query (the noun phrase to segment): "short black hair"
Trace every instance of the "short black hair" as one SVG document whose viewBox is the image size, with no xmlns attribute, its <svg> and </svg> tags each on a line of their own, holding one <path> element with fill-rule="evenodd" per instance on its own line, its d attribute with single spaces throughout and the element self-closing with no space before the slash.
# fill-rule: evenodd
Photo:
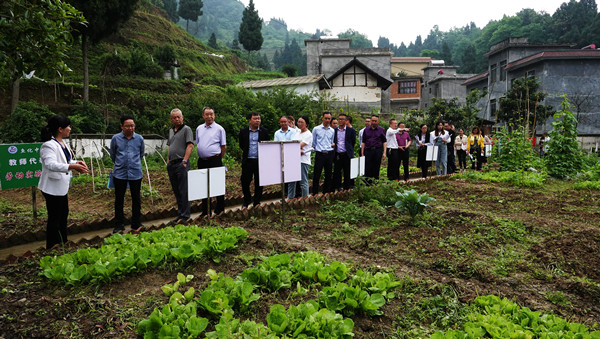
<svg viewBox="0 0 600 339">
<path fill-rule="evenodd" d="M 328 111 L 324 111 L 322 114 L 322 117 L 326 114 L 334 115 L 332 113 Z"/>
<path fill-rule="evenodd" d="M 259 116 L 260 118 L 260 113 L 258 112 L 251 112 L 247 114 L 247 119 L 249 120 L 254 116 Z"/>
<path fill-rule="evenodd" d="M 351 116 L 347 115 L 346 117 L 348 122 L 349 122 L 351 125 L 353 120 Z"/>
<path fill-rule="evenodd" d="M 213 108 L 209 106 L 205 106 L 202 110 L 202 114 L 203 113 L 208 109 L 213 111 L 214 113 L 214 109 Z"/>
<path fill-rule="evenodd" d="M 371 118 L 375 117 L 375 118 L 379 119 L 379 116 L 375 114 L 374 113 L 371 117 Z"/>
<path fill-rule="evenodd" d="M 123 125 L 126 120 L 133 120 L 135 121 L 134 117 L 132 115 L 126 114 L 127 115 L 123 115 L 120 119 L 120 124 Z"/>
</svg>

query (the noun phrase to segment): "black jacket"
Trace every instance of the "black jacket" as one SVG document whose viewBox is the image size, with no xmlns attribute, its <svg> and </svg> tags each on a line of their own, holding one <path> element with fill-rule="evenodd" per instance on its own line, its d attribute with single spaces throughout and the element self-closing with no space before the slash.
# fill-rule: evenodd
<svg viewBox="0 0 600 339">
<path fill-rule="evenodd" d="M 356 142 L 356 131 L 355 129 L 350 127 L 346 127 L 345 144 L 346 153 L 350 159 L 354 158 L 354 146 Z M 335 151 L 338 152 L 338 145 L 337 138 L 338 128 L 335 129 L 334 137 Z"/>
<path fill-rule="evenodd" d="M 243 154 L 243 160 L 246 160 L 248 158 L 249 146 L 249 132 L 250 130 L 248 125 L 240 130 L 239 135 L 239 145 L 242 150 Z M 270 140 L 270 133 L 266 128 L 259 126 L 259 141 L 266 141 Z"/>
</svg>

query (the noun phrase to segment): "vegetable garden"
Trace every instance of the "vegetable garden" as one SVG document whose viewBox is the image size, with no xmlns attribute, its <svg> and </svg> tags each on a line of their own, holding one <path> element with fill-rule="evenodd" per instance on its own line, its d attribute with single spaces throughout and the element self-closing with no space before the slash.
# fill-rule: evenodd
<svg viewBox="0 0 600 339">
<path fill-rule="evenodd" d="M 597 190 L 575 189 L 575 182 L 546 179 L 542 185 L 519 185 L 489 171 L 411 183 L 410 188 L 386 182 L 374 187 L 360 186 L 345 200 L 324 199 L 321 204 L 289 211 L 283 228 L 277 215 L 222 222 L 207 219 L 199 225 L 167 227 L 157 231 L 113 236 L 100 242 L 41 253 L 0 266 L 2 284 L 0 326 L 3 337 L 104 337 L 311 338 L 435 338 L 518 337 L 597 338 L 600 315 L 600 259 L 597 255 L 600 242 L 598 202 L 600 195 Z M 432 205 L 414 216 L 409 215 L 410 203 Z"/>
</svg>

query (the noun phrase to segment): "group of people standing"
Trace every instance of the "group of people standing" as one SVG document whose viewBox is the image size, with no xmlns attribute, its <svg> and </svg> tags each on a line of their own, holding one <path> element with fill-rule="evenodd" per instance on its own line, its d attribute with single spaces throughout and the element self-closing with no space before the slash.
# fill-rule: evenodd
<svg viewBox="0 0 600 339">
<path fill-rule="evenodd" d="M 492 145 L 492 139 L 484 135 L 479 127 L 474 126 L 469 136 L 465 135 L 461 127 L 456 134 L 454 126 L 446 122 L 437 122 L 433 132 L 428 132 L 427 124 L 422 124 L 417 135 L 415 135 L 416 145 L 418 150 L 417 167 L 421 169 L 423 178 L 426 178 L 432 162 L 427 160 L 427 148 L 431 146 L 437 146 L 436 175 L 443 175 L 457 172 L 458 170 L 463 171 L 467 168 L 466 158 L 471 157 L 472 169 L 481 170 L 482 164 L 488 162 L 485 151 L 486 145 Z M 456 157 L 458 157 L 458 168 L 456 165 Z"/>
<path fill-rule="evenodd" d="M 457 135 L 453 126 L 440 122 L 436 124 L 434 131 L 428 133 L 426 125 L 422 125 L 418 133 L 412 138 L 404 124 L 392 118 L 387 131 L 379 125 L 379 117 L 375 115 L 365 119 L 365 127 L 358 132 L 352 127 L 352 117 L 340 113 L 335 119 L 330 112 L 324 112 L 320 119 L 322 123 L 310 130 L 308 117 L 302 116 L 295 120 L 293 116 L 283 116 L 279 119 L 280 129 L 273 134 L 274 141 L 296 140 L 300 142 L 301 178 L 300 182 L 286 184 L 288 199 L 309 196 L 309 169 L 311 165 L 311 153 L 315 152 L 312 188 L 312 194 L 325 193 L 354 188 L 354 180 L 350 178 L 350 164 L 355 155 L 357 136 L 360 147 L 360 155 L 365 157 L 365 176 L 369 183 L 378 180 L 382 161 L 388 156 L 387 176 L 389 180 L 400 180 L 400 165 L 404 167 L 403 180 L 407 181 L 410 146 L 414 143 L 418 151 L 417 166 L 422 169 L 422 175 L 426 178 L 430 162 L 426 160 L 427 146 L 438 146 L 436 169 L 438 175 L 451 173 L 457 170 L 454 158 L 455 150 L 459 160 L 460 169 L 465 170 L 467 154 L 476 157 L 473 166 L 479 170 L 485 160 L 484 149 L 489 140 L 484 137 L 478 127 L 474 127 L 468 138 L 460 128 Z M 190 204 L 188 198 L 188 172 L 191 167 L 189 160 L 196 144 L 198 159 L 196 167 L 200 169 L 222 167 L 227 145 L 225 129 L 215 121 L 215 110 L 210 107 L 204 107 L 201 114 L 205 121 L 194 130 L 185 124 L 182 110 L 175 108 L 170 113 L 171 125 L 168 138 L 167 172 L 177 203 L 177 216 L 172 223 L 186 222 L 190 217 Z M 72 169 L 86 174 L 88 170 L 84 162 L 74 160 L 70 147 L 62 140 L 69 136 L 71 128 L 69 118 L 57 116 L 49 119 L 42 132 L 43 145 L 41 149 L 42 175 L 38 186 L 45 196 L 48 212 L 47 248 L 66 241 L 66 223 L 68 212 L 67 194 Z M 123 207 L 126 190 L 130 189 L 132 204 L 131 228 L 138 231 L 144 227 L 140 220 L 142 167 L 141 162 L 145 149 L 143 137 L 135 132 L 135 121 L 133 116 L 126 115 L 120 118 L 121 132 L 113 136 L 110 143 L 109 153 L 114 165 L 112 175 L 115 191 L 114 212 L 114 233 L 123 231 L 125 227 Z M 242 171 L 240 180 L 243 193 L 243 207 L 260 205 L 263 190 L 259 180 L 258 142 L 271 140 L 271 133 L 261 125 L 261 115 L 257 111 L 247 114 L 248 125 L 240 130 L 238 136 L 239 145 L 242 151 Z M 218 214 L 224 211 L 224 196 L 218 196 L 213 213 Z M 201 215 L 210 215 L 208 199 L 204 199 L 201 205 Z M 254 195 L 249 187 L 254 180 Z"/>
</svg>

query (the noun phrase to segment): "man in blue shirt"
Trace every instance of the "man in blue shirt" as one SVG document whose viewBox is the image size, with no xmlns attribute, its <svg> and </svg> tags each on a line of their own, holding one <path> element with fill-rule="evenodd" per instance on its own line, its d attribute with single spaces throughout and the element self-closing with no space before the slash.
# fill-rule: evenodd
<svg viewBox="0 0 600 339">
<path fill-rule="evenodd" d="M 289 128 L 288 119 L 286 116 L 282 116 L 279 121 L 280 125 L 281 128 L 275 132 L 274 137 L 274 141 L 291 141 L 296 132 L 296 130 L 294 129 Z"/>
<path fill-rule="evenodd" d="M 222 160 L 226 151 L 226 133 L 223 127 L 215 122 L 215 113 L 213 108 L 206 106 L 203 110 L 202 116 L 204 119 L 205 123 L 198 126 L 196 130 L 196 140 L 198 157 L 197 165 L 198 169 L 202 169 L 222 167 Z M 225 207 L 224 200 L 224 196 L 217 196 L 214 212 L 217 215 L 224 212 Z M 201 211 L 201 216 L 211 216 L 211 211 L 208 210 L 208 198 L 202 200 Z"/>
<path fill-rule="evenodd" d="M 327 193 L 331 192 L 332 171 L 334 156 L 334 145 L 333 141 L 334 137 L 334 130 L 330 125 L 332 114 L 329 112 L 324 112 L 322 116 L 322 124 L 313 128 L 313 148 L 315 152 L 315 162 L 313 176 L 313 195 L 318 194 L 321 173 L 324 169 L 323 193 Z"/>
<path fill-rule="evenodd" d="M 143 137 L 135 132 L 135 124 L 133 116 L 125 115 L 120 118 L 122 132 L 113 136 L 110 145 L 110 156 L 114 164 L 113 174 L 113 178 L 115 189 L 115 226 L 113 233 L 124 231 L 125 227 L 123 210 L 125 191 L 129 184 L 132 202 L 132 209 L 131 226 L 132 230 L 141 230 L 143 226 L 140 221 L 140 217 L 141 201 L 140 196 L 141 182 L 143 174 L 142 169 L 141 160 L 145 152 L 145 146 Z"/>
</svg>

